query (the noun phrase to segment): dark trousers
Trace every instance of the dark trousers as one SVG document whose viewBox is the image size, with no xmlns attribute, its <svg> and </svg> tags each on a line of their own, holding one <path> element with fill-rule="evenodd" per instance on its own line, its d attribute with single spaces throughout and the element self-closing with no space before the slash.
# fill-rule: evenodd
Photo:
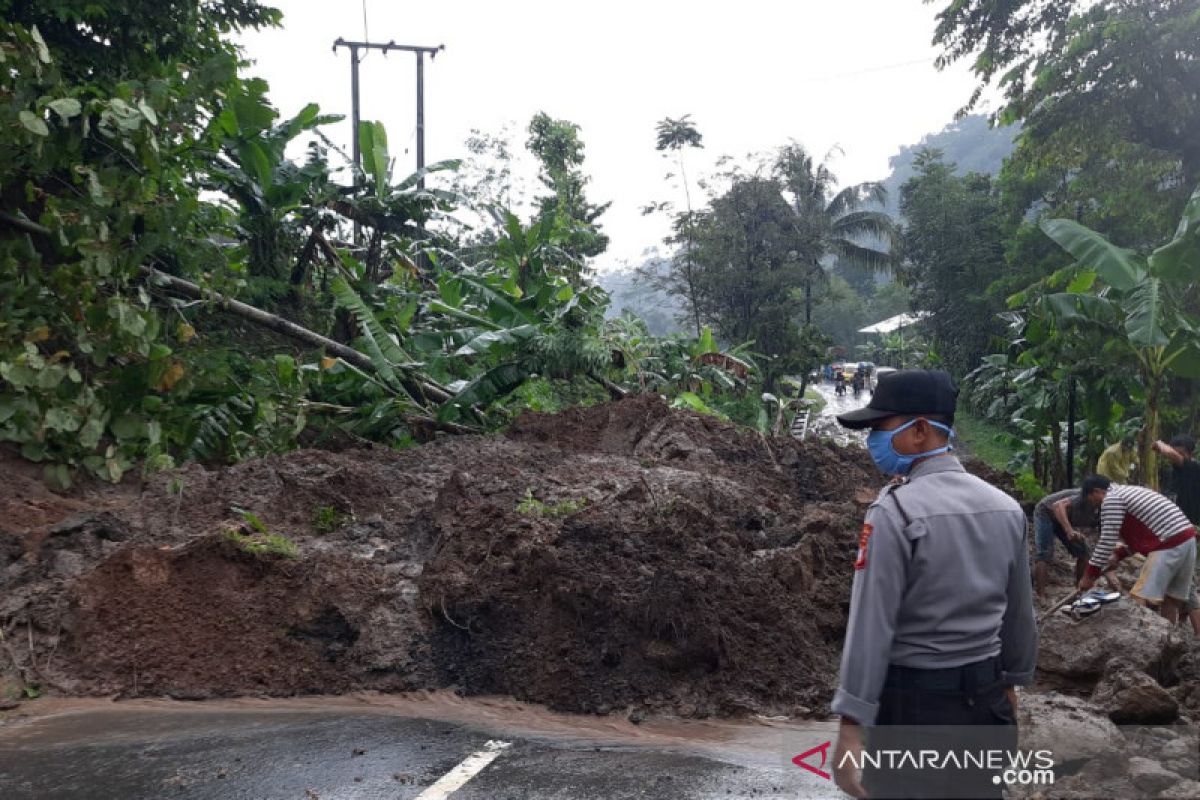
<svg viewBox="0 0 1200 800">
<path fill-rule="evenodd" d="M 863 768 L 863 784 L 870 798 L 1002 798 L 1003 786 L 998 780 L 1002 770 L 991 769 L 998 761 L 1007 769 L 1006 753 L 1017 751 L 1017 730 L 1014 711 L 1001 683 L 999 660 L 995 658 L 958 668 L 927 670 L 891 666 L 888 672 L 875 725 L 867 730 L 864 757 L 885 752 L 878 766 L 869 762 Z"/>
</svg>

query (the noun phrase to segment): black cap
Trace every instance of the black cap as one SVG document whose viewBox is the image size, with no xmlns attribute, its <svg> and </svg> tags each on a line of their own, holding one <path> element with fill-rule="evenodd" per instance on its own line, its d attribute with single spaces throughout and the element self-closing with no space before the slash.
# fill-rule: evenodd
<svg viewBox="0 0 1200 800">
<path fill-rule="evenodd" d="M 871 426 L 874 422 L 893 416 L 943 415 L 952 419 L 955 413 L 958 390 L 947 372 L 940 370 L 900 370 L 881 377 L 867 406 L 838 416 L 839 423 L 848 428 L 859 429 Z"/>
</svg>

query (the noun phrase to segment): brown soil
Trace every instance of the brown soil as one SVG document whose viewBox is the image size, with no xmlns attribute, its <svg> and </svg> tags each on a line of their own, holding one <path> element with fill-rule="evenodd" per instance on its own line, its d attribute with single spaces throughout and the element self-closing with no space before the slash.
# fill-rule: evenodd
<svg viewBox="0 0 1200 800">
<path fill-rule="evenodd" d="M 553 416 L 527 414 L 505 436 L 449 438 L 412 450 L 301 451 L 213 471 L 194 466 L 150 479 L 142 491 L 45 500 L 42 516 L 0 518 L 0 623 L 6 635 L 0 661 L 9 675 L 66 693 L 193 697 L 455 687 L 466 694 L 501 693 L 564 710 L 602 712 L 632 707 L 701 715 L 746 711 L 793 714 L 825 705 L 834 685 L 860 517 L 881 481 L 862 451 L 760 438 L 706 417 L 670 410 L 658 399 L 641 397 Z M 270 531 L 296 542 L 297 558 L 248 553 L 227 532 L 255 533 L 237 509 L 251 511 Z"/>
</svg>

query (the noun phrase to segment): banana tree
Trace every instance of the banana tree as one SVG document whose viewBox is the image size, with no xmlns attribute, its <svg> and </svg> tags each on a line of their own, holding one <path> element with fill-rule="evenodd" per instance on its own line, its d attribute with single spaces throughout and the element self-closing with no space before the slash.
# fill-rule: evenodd
<svg viewBox="0 0 1200 800">
<path fill-rule="evenodd" d="M 1157 489 L 1158 476 L 1152 443 L 1159 437 L 1160 410 L 1168 374 L 1189 378 L 1200 377 L 1200 321 L 1187 311 L 1184 300 L 1195 291 L 1195 276 L 1200 273 L 1200 187 L 1191 197 L 1173 240 L 1146 256 L 1113 244 L 1098 233 L 1074 221 L 1063 219 L 1044 220 L 1041 227 L 1046 234 L 1075 258 L 1080 269 L 1066 292 L 1044 296 L 1045 308 L 1051 317 L 1068 322 L 1081 322 L 1103 329 L 1136 365 L 1144 392 L 1145 424 L 1139 445 L 1147 483 Z"/>
<path fill-rule="evenodd" d="M 330 193 L 329 167 L 320 151 L 313 150 L 305 163 L 299 164 L 287 158 L 286 151 L 291 142 L 304 133 L 341 119 L 335 115 L 322 115 L 316 104 L 308 104 L 293 117 L 277 122 L 279 115 L 266 98 L 267 84 L 259 78 L 240 82 L 229 92 L 222 110 L 214 117 L 209 134 L 216 148 L 207 188 L 223 192 L 238 204 L 238 226 L 249 250 L 249 270 L 252 275 L 283 279 L 288 270 L 284 250 L 289 218 L 320 204 L 318 196 Z"/>
</svg>

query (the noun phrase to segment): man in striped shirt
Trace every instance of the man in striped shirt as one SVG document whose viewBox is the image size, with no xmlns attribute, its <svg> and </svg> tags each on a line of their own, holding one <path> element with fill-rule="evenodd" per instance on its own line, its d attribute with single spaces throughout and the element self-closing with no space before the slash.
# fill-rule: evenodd
<svg viewBox="0 0 1200 800">
<path fill-rule="evenodd" d="M 1084 481 L 1081 491 L 1084 502 L 1100 509 L 1100 537 L 1078 587 L 1082 592 L 1090 589 L 1102 572 L 1133 553 L 1145 555 L 1147 560 L 1131 593 L 1135 600 L 1144 605 L 1159 605 L 1162 616 L 1175 623 L 1191 591 L 1196 557 L 1195 529 L 1180 509 L 1165 496 L 1143 487 L 1113 483 L 1103 476 L 1091 476 Z"/>
</svg>

